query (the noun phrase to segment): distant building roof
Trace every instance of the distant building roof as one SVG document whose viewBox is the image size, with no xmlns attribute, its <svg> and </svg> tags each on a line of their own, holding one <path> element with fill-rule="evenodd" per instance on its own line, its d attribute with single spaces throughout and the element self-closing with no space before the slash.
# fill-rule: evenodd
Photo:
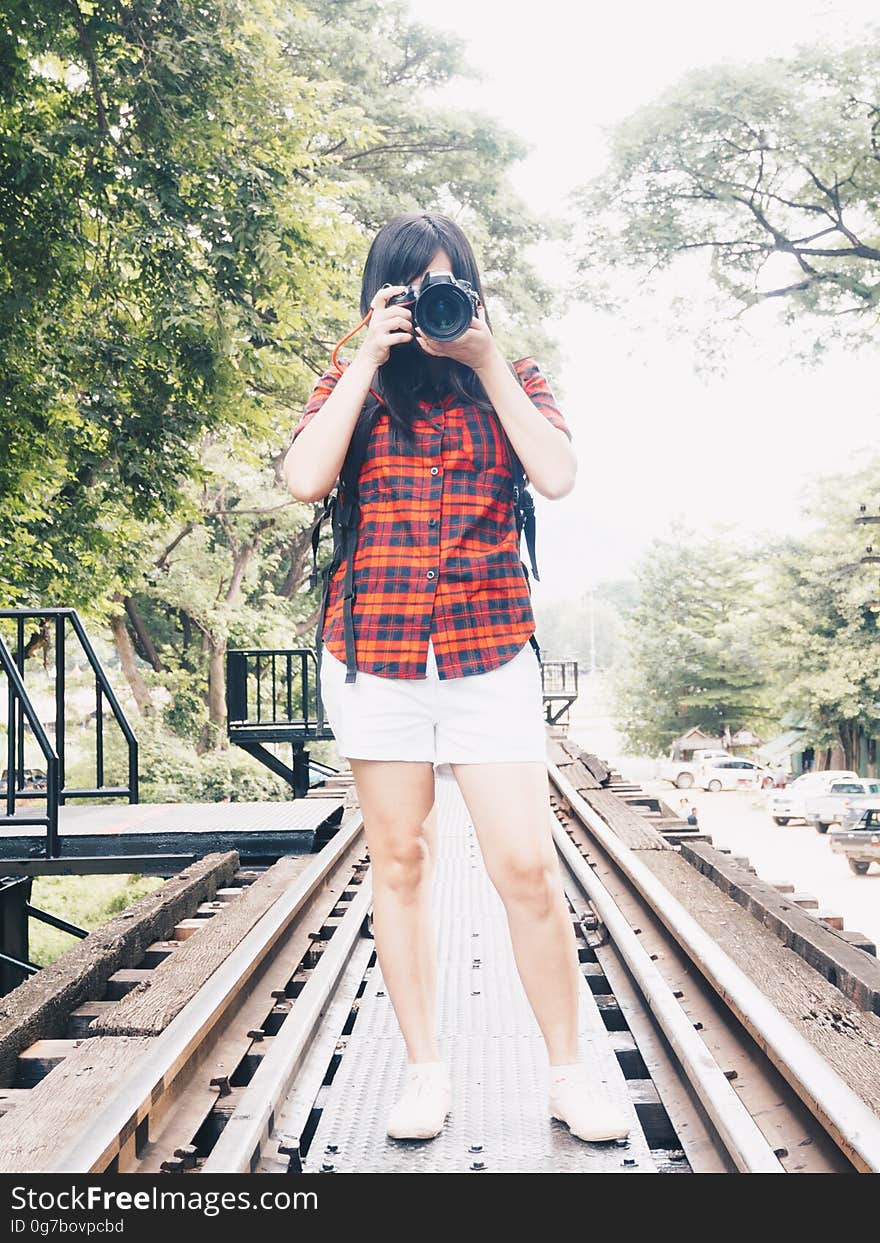
<svg viewBox="0 0 880 1243">
<path fill-rule="evenodd" d="M 691 750 L 699 748 L 722 748 L 723 743 L 720 738 L 706 734 L 699 727 L 695 726 L 674 740 L 673 746 L 678 750 Z"/>
<path fill-rule="evenodd" d="M 780 761 L 788 756 L 793 752 L 804 749 L 804 729 L 788 729 L 759 748 L 760 754 L 767 759 Z"/>
</svg>

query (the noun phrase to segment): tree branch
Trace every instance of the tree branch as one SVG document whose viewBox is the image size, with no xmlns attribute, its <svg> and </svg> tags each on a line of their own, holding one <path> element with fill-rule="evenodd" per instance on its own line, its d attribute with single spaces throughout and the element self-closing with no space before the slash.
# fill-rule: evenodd
<svg viewBox="0 0 880 1243">
<path fill-rule="evenodd" d="M 109 126 L 100 86 L 100 81 L 93 49 L 89 41 L 85 22 L 81 11 L 76 0 L 65 0 L 72 17 L 77 34 L 79 43 L 86 61 L 89 73 L 92 92 L 95 101 L 98 117 L 98 125 L 100 130 L 105 133 L 109 133 Z"/>
</svg>

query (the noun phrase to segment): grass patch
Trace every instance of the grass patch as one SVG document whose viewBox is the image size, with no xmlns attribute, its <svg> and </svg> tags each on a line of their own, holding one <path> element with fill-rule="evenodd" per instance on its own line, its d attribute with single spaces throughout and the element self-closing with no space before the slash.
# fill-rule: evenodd
<svg viewBox="0 0 880 1243">
<path fill-rule="evenodd" d="M 33 905 L 87 930 L 92 931 L 145 895 L 160 887 L 164 882 L 163 878 L 136 874 L 42 877 L 34 878 L 31 901 Z M 31 917 L 29 921 L 29 954 L 31 961 L 42 967 L 48 966 L 77 943 L 77 939 Z"/>
</svg>

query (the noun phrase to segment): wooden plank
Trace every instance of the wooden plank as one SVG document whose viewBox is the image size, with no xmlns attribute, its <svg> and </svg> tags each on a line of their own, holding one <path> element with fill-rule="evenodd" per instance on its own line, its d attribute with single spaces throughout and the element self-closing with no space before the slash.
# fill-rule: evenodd
<svg viewBox="0 0 880 1243">
<path fill-rule="evenodd" d="M 612 772 L 609 766 L 597 756 L 587 751 L 571 738 L 561 739 L 562 747 L 569 758 L 580 762 L 598 786 L 607 785 L 612 776 Z"/>
<path fill-rule="evenodd" d="M 144 981 L 125 996 L 114 1008 L 100 1013 L 90 1030 L 97 1034 L 107 1035 L 152 1036 L 162 1032 L 259 919 L 313 860 L 315 856 L 294 856 L 279 861 L 248 887 L 236 901 L 207 921 L 199 921 L 205 926 L 203 932 L 184 941 L 172 956 L 161 962 Z"/>
<path fill-rule="evenodd" d="M 108 1096 L 117 1091 L 120 1080 L 131 1071 L 134 1062 L 149 1046 L 150 1041 L 123 1039 L 80 1040 L 64 1060 L 29 1092 L 27 1102 L 10 1109 L 0 1120 L 0 1171 L 37 1173 L 50 1167 L 54 1159 L 71 1141 L 71 1137 L 81 1132 L 100 1109 Z"/>
<path fill-rule="evenodd" d="M 117 1003 L 111 1001 L 101 1000 L 103 1001 L 89 1001 L 72 1011 L 68 1020 L 66 1034 L 68 1038 L 78 1039 L 90 1036 L 88 1026 L 99 1014 Z"/>
<path fill-rule="evenodd" d="M 691 915 L 753 981 L 786 1018 L 821 1053 L 850 1087 L 876 1112 L 880 1113 L 880 1017 L 860 1009 L 732 898 L 728 896 L 677 852 L 645 852 L 639 857 Z M 823 936 L 836 937 L 833 932 L 798 910 L 797 914 Z"/>
<path fill-rule="evenodd" d="M 778 888 L 741 869 L 728 857 L 705 843 L 681 843 L 681 857 L 744 908 L 860 1008 L 880 1015 L 880 962 L 834 929 L 827 926 L 795 904 L 796 896 L 792 893 L 779 893 Z"/>
<path fill-rule="evenodd" d="M 181 921 L 176 925 L 173 931 L 173 937 L 178 941 L 182 942 L 187 940 L 194 935 L 202 931 L 206 925 L 204 920 L 200 918 L 189 918 Z"/>
<path fill-rule="evenodd" d="M 38 1083 L 63 1061 L 77 1046 L 79 1042 L 73 1039 L 43 1039 L 36 1042 L 21 1052 L 18 1058 L 18 1067 L 16 1086 L 28 1089 Z"/>
<path fill-rule="evenodd" d="M 135 987 L 151 977 L 153 970 L 146 968 L 125 968 L 114 973 L 107 982 L 104 995 L 106 1000 L 117 1001 L 126 995 Z"/>
<path fill-rule="evenodd" d="M 565 775 L 578 792 L 588 789 L 599 789 L 599 783 L 590 771 L 581 761 L 579 757 L 580 748 L 566 739 L 560 739 L 550 738 L 548 742 L 548 757 Z"/>
<path fill-rule="evenodd" d="M 22 1104 L 27 1105 L 30 1101 L 32 1097 L 33 1089 L 21 1088 L 2 1088 L 0 1091 L 0 1118 L 12 1109 Z"/>
<path fill-rule="evenodd" d="M 658 831 L 643 817 L 633 810 L 617 795 L 607 790 L 585 790 L 580 793 L 585 801 L 598 813 L 613 832 L 630 848 L 640 851 L 671 851 L 672 847 Z"/>
<path fill-rule="evenodd" d="M 64 1036 L 69 1013 L 88 999 L 102 996 L 110 976 L 120 969 L 137 966 L 149 945 L 168 936 L 176 923 L 219 887 L 228 885 L 238 868 L 238 854 L 231 852 L 206 856 L 167 881 L 161 888 L 145 896 L 72 947 L 54 963 L 40 971 L 2 999 L 0 1007 L 0 1086 L 11 1086 L 15 1079 L 18 1054 L 38 1039 Z"/>
<path fill-rule="evenodd" d="M 852 946 L 859 949 L 875 958 L 877 957 L 877 947 L 875 942 L 865 934 L 858 931 L 844 929 L 837 934 Z"/>
</svg>

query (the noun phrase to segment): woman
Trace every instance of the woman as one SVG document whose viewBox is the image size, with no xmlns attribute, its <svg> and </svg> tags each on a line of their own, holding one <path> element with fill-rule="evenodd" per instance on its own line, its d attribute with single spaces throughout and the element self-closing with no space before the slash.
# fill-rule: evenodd
<svg viewBox="0 0 880 1243">
<path fill-rule="evenodd" d="M 570 493 L 577 473 L 571 433 L 534 358 L 517 360 L 518 383 L 494 341 L 473 250 L 458 225 L 443 215 L 423 212 L 397 216 L 382 228 L 370 247 L 363 276 L 361 313 L 369 317 L 366 335 L 352 361 L 325 371 L 311 395 L 285 461 L 286 482 L 296 498 L 312 502 L 330 493 L 357 428 L 370 427 L 358 488 L 361 514 L 353 571 L 354 598 L 348 620 L 355 639 L 356 671 L 346 680 L 346 614 L 341 567 L 330 581 L 322 631 L 321 692 L 340 753 L 349 759 L 362 812 L 372 868 L 374 937 L 381 971 L 401 1029 L 408 1057 L 406 1089 L 388 1118 L 387 1133 L 394 1138 L 429 1138 L 441 1132 L 451 1103 L 449 1072 L 439 1054 L 436 1032 L 436 962 L 431 910 L 435 767 L 449 765 L 462 792 L 492 882 L 504 903 L 518 972 L 546 1044 L 549 1064 L 549 1110 L 583 1140 L 625 1138 L 629 1123 L 616 1104 L 591 1092 L 577 1042 L 579 962 L 552 840 L 540 671 L 531 639 L 535 628 L 514 519 L 509 440 L 534 488 L 553 499 Z M 430 271 L 448 272 L 470 284 L 480 297 L 476 314 L 462 337 L 444 343 L 425 336 L 408 307 L 387 302 Z"/>
</svg>

